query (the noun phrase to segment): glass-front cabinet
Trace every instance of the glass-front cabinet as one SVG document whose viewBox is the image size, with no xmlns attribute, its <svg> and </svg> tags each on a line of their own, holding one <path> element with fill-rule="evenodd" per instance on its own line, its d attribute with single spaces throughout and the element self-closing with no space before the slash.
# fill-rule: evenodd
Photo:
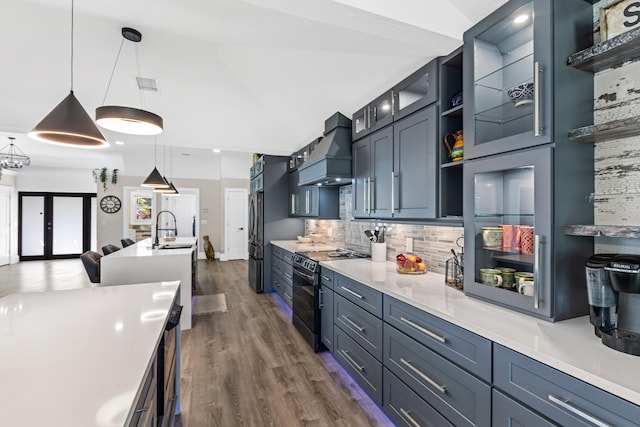
<svg viewBox="0 0 640 427">
<path fill-rule="evenodd" d="M 547 317 L 551 317 L 551 277 L 550 272 L 552 243 L 551 204 L 552 180 L 551 176 L 552 148 L 545 148 L 532 151 L 526 151 L 480 160 L 468 161 L 465 165 L 465 204 L 465 211 L 469 213 L 464 221 L 473 227 L 465 229 L 465 292 L 482 298 L 495 300 L 514 308 Z"/>
</svg>

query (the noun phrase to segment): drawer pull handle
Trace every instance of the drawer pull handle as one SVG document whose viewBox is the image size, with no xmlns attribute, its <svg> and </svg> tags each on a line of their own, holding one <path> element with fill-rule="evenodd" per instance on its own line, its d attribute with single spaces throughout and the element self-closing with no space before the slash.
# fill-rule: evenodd
<svg viewBox="0 0 640 427">
<path fill-rule="evenodd" d="M 333 280 L 329 277 L 324 275 L 321 275 L 321 279 L 322 279 L 326 281 L 330 282 Z"/>
<path fill-rule="evenodd" d="M 291 295 L 290 297 L 286 292 L 285 293 L 284 291 L 284 296 L 287 300 L 292 301 Z"/>
<path fill-rule="evenodd" d="M 572 405 L 564 399 L 555 396 L 550 394 L 547 399 L 564 409 L 578 416 L 595 425 L 599 427 L 612 427 L 608 424 Z"/>
<path fill-rule="evenodd" d="M 412 321 L 403 317 L 400 317 L 401 321 L 416 329 L 434 339 L 442 343 L 446 343 L 446 338 L 436 334 L 426 329 Z"/>
<path fill-rule="evenodd" d="M 346 292 L 360 299 L 364 299 L 364 296 L 361 295 L 355 292 L 350 289 L 343 286 L 341 286 L 341 290 L 342 289 Z"/>
<path fill-rule="evenodd" d="M 344 350 L 340 350 L 340 352 L 347 361 L 359 371 L 364 373 L 365 367 L 358 364 L 355 361 L 348 353 L 348 352 Z"/>
<path fill-rule="evenodd" d="M 150 407 L 146 407 L 142 408 L 139 409 L 134 411 L 136 412 L 133 413 L 141 413 L 146 412 L 149 408 Z"/>
<path fill-rule="evenodd" d="M 342 318 L 361 333 L 365 332 L 365 328 L 359 325 L 353 321 L 347 316 L 345 315 L 341 315 Z"/>
<path fill-rule="evenodd" d="M 446 387 L 442 386 L 437 383 L 414 366 L 408 361 L 402 358 L 399 360 L 407 367 L 412 371 L 418 375 L 424 380 L 426 381 L 434 387 L 440 392 L 445 395 L 446 391 Z"/>
<path fill-rule="evenodd" d="M 419 423 L 410 415 L 409 411 L 407 411 L 403 408 L 400 408 L 399 411 L 401 413 L 402 417 L 410 423 L 415 427 L 421 427 Z"/>
<path fill-rule="evenodd" d="M 292 275 L 286 272 L 284 273 L 285 277 L 288 277 L 286 278 L 291 279 L 293 278 Z"/>
</svg>

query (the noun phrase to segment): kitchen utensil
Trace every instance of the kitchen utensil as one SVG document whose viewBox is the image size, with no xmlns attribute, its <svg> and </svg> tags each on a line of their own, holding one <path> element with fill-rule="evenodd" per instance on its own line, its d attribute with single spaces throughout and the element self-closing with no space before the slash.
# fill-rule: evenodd
<svg viewBox="0 0 640 427">
<path fill-rule="evenodd" d="M 375 238 L 375 237 L 371 231 L 369 230 L 365 230 L 364 233 L 369 240 L 373 242 Z"/>
<path fill-rule="evenodd" d="M 378 242 L 383 243 L 385 242 L 385 234 L 386 226 L 383 226 L 380 231 L 379 238 Z"/>
<path fill-rule="evenodd" d="M 446 133 L 443 137 L 443 142 L 449 152 L 449 155 L 453 162 L 463 160 L 464 145 L 463 130 L 458 130 L 460 131 Z M 453 143 L 451 147 L 449 144 L 449 139 L 453 137 Z"/>
<path fill-rule="evenodd" d="M 445 265 L 445 284 L 452 286 L 458 289 L 463 289 L 463 276 L 461 271 L 460 271 L 456 256 L 446 260 Z"/>
</svg>

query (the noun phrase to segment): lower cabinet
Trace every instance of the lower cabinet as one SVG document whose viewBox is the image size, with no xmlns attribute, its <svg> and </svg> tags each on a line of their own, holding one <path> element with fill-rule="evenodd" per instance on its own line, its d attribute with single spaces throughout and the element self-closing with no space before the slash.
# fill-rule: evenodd
<svg viewBox="0 0 640 427">
<path fill-rule="evenodd" d="M 398 426 L 415 427 L 419 426 L 440 427 L 452 427 L 455 425 L 448 421 L 439 413 L 435 410 L 401 380 L 399 379 L 385 367 L 383 370 L 383 409 L 386 413 Z"/>
<path fill-rule="evenodd" d="M 292 305 L 293 276 L 292 257 L 292 253 L 278 246 L 272 244 L 271 273 L 271 285 L 274 290 L 284 301 L 290 308 Z"/>
<path fill-rule="evenodd" d="M 134 412 L 128 427 L 155 427 L 157 423 L 157 359 L 155 356 L 153 362 L 147 371 L 140 394 L 134 406 Z"/>
<path fill-rule="evenodd" d="M 497 427 L 529 426 L 544 427 L 553 427 L 557 425 L 552 423 L 539 415 L 523 405 L 508 397 L 494 389 L 492 395 L 492 426 Z"/>
<path fill-rule="evenodd" d="M 322 283 L 320 291 L 320 304 L 321 316 L 320 335 L 322 344 L 332 353 L 334 353 L 334 297 L 335 299 L 334 291 Z"/>
</svg>

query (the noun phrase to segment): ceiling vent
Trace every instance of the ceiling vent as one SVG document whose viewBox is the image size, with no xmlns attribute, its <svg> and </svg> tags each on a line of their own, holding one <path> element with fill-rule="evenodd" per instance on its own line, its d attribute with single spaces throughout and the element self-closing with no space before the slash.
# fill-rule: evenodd
<svg viewBox="0 0 640 427">
<path fill-rule="evenodd" d="M 157 80 L 154 78 L 141 77 L 137 76 L 136 79 L 139 90 L 146 91 L 154 92 L 158 92 Z"/>
</svg>

